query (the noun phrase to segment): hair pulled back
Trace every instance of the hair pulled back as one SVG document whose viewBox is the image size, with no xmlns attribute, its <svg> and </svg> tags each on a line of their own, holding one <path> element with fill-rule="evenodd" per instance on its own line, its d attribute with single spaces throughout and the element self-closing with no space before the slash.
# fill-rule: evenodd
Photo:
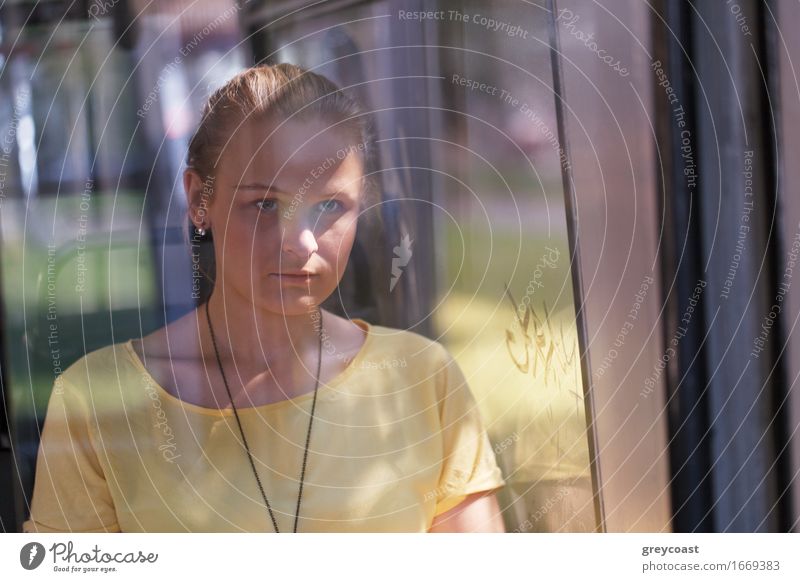
<svg viewBox="0 0 800 582">
<path fill-rule="evenodd" d="M 198 127 L 189 143 L 186 165 L 197 172 L 203 180 L 213 179 L 216 167 L 232 132 L 243 123 L 252 119 L 263 120 L 321 121 L 345 132 L 357 144 L 364 157 L 365 169 L 371 166 L 370 159 L 374 154 L 374 140 L 368 118 L 360 104 L 326 77 L 292 64 L 283 63 L 274 65 L 261 65 L 248 68 L 235 76 L 211 94 L 204 106 Z"/>
</svg>

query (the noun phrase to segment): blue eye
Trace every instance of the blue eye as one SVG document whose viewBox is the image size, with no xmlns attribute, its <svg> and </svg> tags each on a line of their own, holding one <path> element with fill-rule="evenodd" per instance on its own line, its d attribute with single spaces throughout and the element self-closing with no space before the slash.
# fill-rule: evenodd
<svg viewBox="0 0 800 582">
<path fill-rule="evenodd" d="M 341 209 L 343 205 L 339 201 L 331 199 L 332 200 L 328 200 L 321 202 L 318 206 L 322 212 L 335 212 Z"/>
<path fill-rule="evenodd" d="M 259 210 L 268 211 L 277 209 L 277 201 L 274 199 L 264 199 L 256 202 L 256 205 Z"/>
</svg>

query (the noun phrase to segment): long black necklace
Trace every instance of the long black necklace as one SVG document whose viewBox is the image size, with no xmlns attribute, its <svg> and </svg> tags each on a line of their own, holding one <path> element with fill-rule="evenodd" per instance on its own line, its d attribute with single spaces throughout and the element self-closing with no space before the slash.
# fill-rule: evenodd
<svg viewBox="0 0 800 582">
<path fill-rule="evenodd" d="M 241 422 L 230 391 L 224 372 L 217 346 L 208 308 L 209 301 L 205 301 L 205 308 L 206 316 L 220 372 L 231 402 L 242 439 L 246 449 L 249 461 L 276 533 L 280 533 L 273 511 L 265 493 L 242 428 Z M 305 447 L 301 471 L 293 532 L 296 533 L 298 524 L 309 446 L 317 398 L 322 356 L 322 311 L 318 309 L 319 329 L 319 352 L 317 370 L 314 391 Z"/>
</svg>

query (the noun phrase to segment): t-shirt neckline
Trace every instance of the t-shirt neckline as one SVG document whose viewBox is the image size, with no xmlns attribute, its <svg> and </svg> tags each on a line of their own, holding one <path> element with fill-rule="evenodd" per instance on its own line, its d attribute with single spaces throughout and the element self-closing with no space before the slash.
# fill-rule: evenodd
<svg viewBox="0 0 800 582">
<path fill-rule="evenodd" d="M 153 385 L 162 396 L 184 408 L 198 413 L 215 416 L 225 416 L 234 415 L 233 408 L 212 408 L 189 402 L 177 397 L 168 391 L 157 382 L 133 347 L 132 338 L 123 343 L 131 361 L 142 373 L 149 384 Z M 351 321 L 360 327 L 367 333 L 364 342 L 356 354 L 344 369 L 336 376 L 326 383 L 319 383 L 318 394 L 326 390 L 332 390 L 347 379 L 360 364 L 371 345 L 373 334 L 373 326 L 363 319 L 353 317 Z M 237 407 L 237 412 L 245 414 L 277 408 L 298 403 L 313 396 L 314 390 L 293 397 L 255 406 Z"/>
</svg>

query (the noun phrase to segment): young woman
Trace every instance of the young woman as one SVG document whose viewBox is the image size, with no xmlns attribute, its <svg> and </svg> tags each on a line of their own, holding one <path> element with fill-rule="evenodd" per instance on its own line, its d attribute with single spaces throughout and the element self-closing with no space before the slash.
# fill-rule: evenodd
<svg viewBox="0 0 800 582">
<path fill-rule="evenodd" d="M 364 160 L 373 146 L 360 108 L 326 78 L 289 64 L 251 67 L 211 95 L 190 145 L 184 179 L 190 217 L 200 236 L 212 231 L 216 273 L 211 297 L 197 309 L 142 338 L 112 345 L 88 354 L 58 377 L 49 404 L 40 447 L 30 516 L 23 531 L 217 532 L 222 531 L 334 532 L 357 531 L 504 531 L 494 491 L 504 483 L 472 396 L 456 363 L 441 345 L 416 334 L 340 317 L 318 307 L 335 291 L 345 269 L 368 191 Z"/>
</svg>

